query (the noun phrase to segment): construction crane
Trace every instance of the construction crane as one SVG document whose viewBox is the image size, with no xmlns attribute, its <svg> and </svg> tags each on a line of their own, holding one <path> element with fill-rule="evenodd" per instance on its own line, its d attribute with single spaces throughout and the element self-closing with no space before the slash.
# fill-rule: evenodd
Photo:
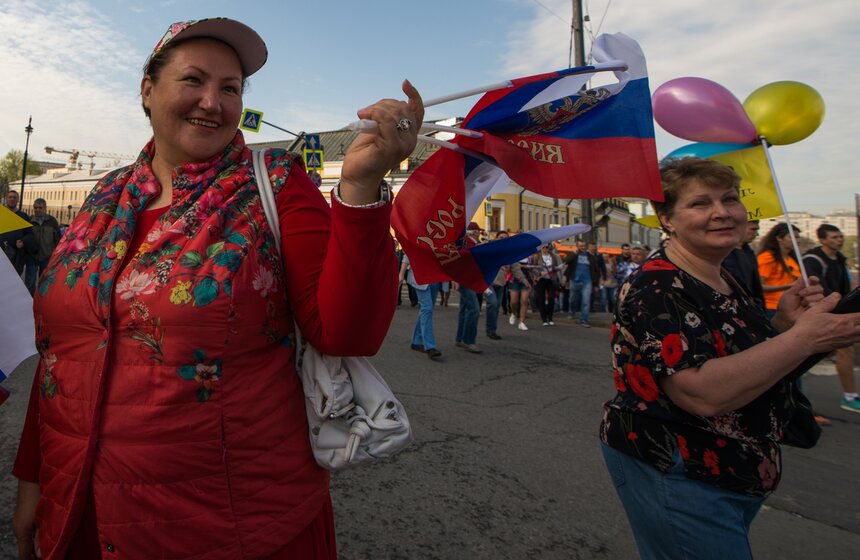
<svg viewBox="0 0 860 560">
<path fill-rule="evenodd" d="M 94 158 L 97 157 L 118 160 L 134 160 L 138 157 L 126 154 L 108 153 L 84 150 L 68 150 L 45 146 L 45 152 L 50 154 L 54 152 L 70 154 L 68 165 L 69 170 L 82 169 L 78 161 L 78 157 L 82 155 L 90 158 L 90 170 L 94 170 Z"/>
</svg>

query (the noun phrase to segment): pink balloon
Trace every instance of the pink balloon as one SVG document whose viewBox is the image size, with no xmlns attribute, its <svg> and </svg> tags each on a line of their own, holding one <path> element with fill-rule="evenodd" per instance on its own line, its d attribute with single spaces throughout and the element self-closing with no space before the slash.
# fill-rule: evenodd
<svg viewBox="0 0 860 560">
<path fill-rule="evenodd" d="M 703 78 L 691 77 L 683 77 L 668 81 L 657 88 L 652 97 L 654 118 L 667 132 L 690 141 L 712 143 L 750 143 L 756 141 L 757 136 L 755 127 L 747 115 L 740 101 L 728 90 L 720 84 Z"/>
</svg>

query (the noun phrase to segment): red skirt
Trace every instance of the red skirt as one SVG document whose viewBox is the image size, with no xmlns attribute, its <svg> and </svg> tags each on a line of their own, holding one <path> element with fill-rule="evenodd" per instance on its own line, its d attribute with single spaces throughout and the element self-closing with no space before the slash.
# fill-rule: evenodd
<svg viewBox="0 0 860 560">
<path fill-rule="evenodd" d="M 330 495 L 325 501 L 319 513 L 308 526 L 283 548 L 271 555 L 259 560 L 291 560 L 295 559 L 312 560 L 337 560 L 336 545 L 336 536 L 334 526 L 333 509 Z M 80 525 L 65 556 L 67 560 L 79 560 L 83 559 L 98 560 L 102 558 L 96 523 L 96 516 L 92 497 L 90 493 Z"/>
</svg>

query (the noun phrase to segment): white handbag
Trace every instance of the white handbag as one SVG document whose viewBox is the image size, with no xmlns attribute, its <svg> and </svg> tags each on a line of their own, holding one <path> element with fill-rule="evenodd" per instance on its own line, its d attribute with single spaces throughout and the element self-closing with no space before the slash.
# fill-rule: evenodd
<svg viewBox="0 0 860 560">
<path fill-rule="evenodd" d="M 303 385 L 311 446 L 317 463 L 324 468 L 334 470 L 394 455 L 412 442 L 411 427 L 404 408 L 379 373 L 365 357 L 337 357 L 322 354 L 302 337 L 296 324 L 296 367 Z M 274 195 L 266 168 L 263 151 L 252 151 L 254 170 L 266 217 L 280 253 L 280 230 Z"/>
</svg>

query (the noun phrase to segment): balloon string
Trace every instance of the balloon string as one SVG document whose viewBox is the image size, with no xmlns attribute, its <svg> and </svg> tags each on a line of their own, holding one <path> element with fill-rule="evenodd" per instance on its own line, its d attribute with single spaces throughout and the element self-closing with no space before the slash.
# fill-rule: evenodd
<svg viewBox="0 0 860 560">
<path fill-rule="evenodd" d="M 809 287 L 809 281 L 808 277 L 799 248 L 798 242 L 792 226 L 787 208 L 775 171 L 772 159 L 771 158 L 766 138 L 760 135 L 760 140 L 768 163 L 771 175 L 785 219 L 792 244 L 805 287 Z"/>
</svg>

